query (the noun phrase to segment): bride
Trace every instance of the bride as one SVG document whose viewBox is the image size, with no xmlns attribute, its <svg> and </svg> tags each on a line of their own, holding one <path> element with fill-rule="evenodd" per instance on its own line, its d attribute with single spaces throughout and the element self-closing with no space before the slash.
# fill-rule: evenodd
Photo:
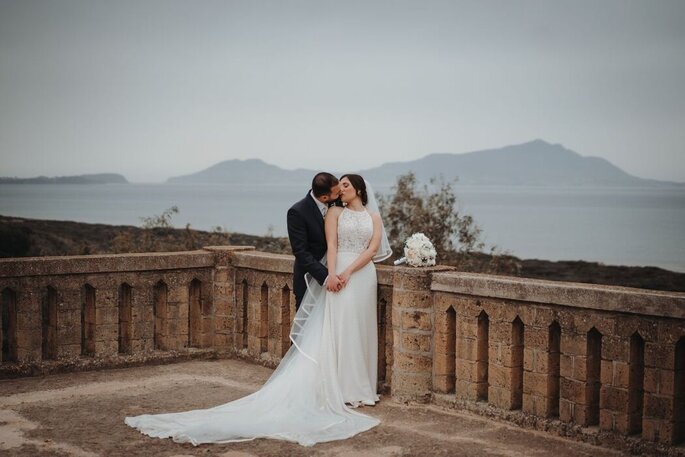
<svg viewBox="0 0 685 457">
<path fill-rule="evenodd" d="M 238 442 L 260 438 L 272 438 L 296 442 L 304 446 L 348 438 L 378 425 L 379 420 L 353 410 L 359 406 L 377 403 L 377 328 L 376 324 L 377 284 L 376 271 L 372 261 L 382 261 L 391 253 L 373 192 L 361 176 L 348 173 L 340 178 L 341 198 L 345 208 L 331 207 L 326 214 L 325 227 L 327 243 L 326 260 L 329 277 L 338 276 L 345 285 L 339 292 L 325 290 L 312 278 L 307 278 L 307 291 L 295 317 L 290 337 L 293 344 L 267 382 L 257 392 L 237 400 L 208 409 L 164 414 L 125 417 L 125 423 L 150 437 L 171 438 L 177 442 L 189 442 L 193 444 Z"/>
</svg>

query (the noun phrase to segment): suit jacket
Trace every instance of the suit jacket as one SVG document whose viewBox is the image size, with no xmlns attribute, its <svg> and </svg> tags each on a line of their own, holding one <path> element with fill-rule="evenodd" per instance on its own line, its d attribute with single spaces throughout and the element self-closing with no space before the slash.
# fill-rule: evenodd
<svg viewBox="0 0 685 457">
<path fill-rule="evenodd" d="M 306 285 L 304 277 L 305 273 L 309 273 L 322 285 L 329 272 L 320 261 L 326 253 L 327 247 L 324 228 L 324 220 L 318 207 L 309 193 L 304 198 L 293 205 L 287 212 L 287 229 L 292 251 L 295 257 L 293 284 L 293 289 L 298 309 L 306 290 Z"/>
</svg>

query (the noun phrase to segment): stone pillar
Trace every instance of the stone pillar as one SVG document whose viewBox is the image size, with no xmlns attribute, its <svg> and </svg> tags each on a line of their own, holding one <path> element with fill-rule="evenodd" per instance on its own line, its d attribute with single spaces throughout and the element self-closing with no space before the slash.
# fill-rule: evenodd
<svg viewBox="0 0 685 457">
<path fill-rule="evenodd" d="M 600 420 L 599 425 L 601 430 L 614 430 L 628 435 L 629 378 L 630 368 L 630 340 L 611 336 L 603 339 L 603 359 L 601 364 Z"/>
<path fill-rule="evenodd" d="M 118 350 L 118 311 L 117 294 L 118 290 L 115 281 L 102 279 L 92 284 L 96 289 L 95 324 L 95 353 L 99 356 L 112 356 L 117 354 Z"/>
<path fill-rule="evenodd" d="M 561 421 L 568 422 L 574 422 L 585 426 L 586 420 L 586 375 L 585 370 L 587 341 L 585 335 L 573 334 L 571 328 L 562 327 L 561 340 L 560 373 L 560 405 L 559 416 Z"/>
<path fill-rule="evenodd" d="M 154 285 L 150 284 L 140 285 L 132 281 L 134 287 L 131 300 L 132 304 L 132 339 L 131 352 L 134 353 L 148 352 L 154 350 L 154 342 L 153 289 Z M 73 321 L 76 323 L 80 322 L 80 316 L 72 316 Z"/>
<path fill-rule="evenodd" d="M 16 349 L 17 361 L 22 362 L 26 362 L 37 361 L 41 359 L 41 318 L 40 311 L 41 297 L 40 290 L 36 290 L 28 284 L 24 284 L 24 286 L 15 292 L 16 296 L 15 310 L 16 314 Z"/>
<path fill-rule="evenodd" d="M 431 273 L 452 269 L 442 266 L 425 268 L 397 267 L 394 272 L 393 281 L 392 315 L 393 335 L 393 360 L 391 393 L 394 399 L 404 401 L 428 402 L 431 396 L 432 388 L 433 344 L 432 339 L 434 322 L 433 299 L 431 288 Z"/>
<path fill-rule="evenodd" d="M 487 357 L 485 361 L 479 359 L 479 346 L 485 344 L 484 350 L 485 354 L 480 355 L 487 355 L 488 349 L 488 339 L 481 340 L 485 335 L 479 335 L 480 314 L 475 300 L 466 300 L 462 299 L 457 302 L 458 309 L 456 328 L 456 358 L 455 363 L 456 369 L 455 390 L 457 398 L 474 402 L 479 400 L 479 389 L 483 390 L 480 385 L 479 368 L 488 367 Z"/>
<path fill-rule="evenodd" d="M 58 357 L 75 357 L 81 355 L 81 290 L 77 281 L 70 281 L 65 285 L 58 285 L 57 289 L 61 299 L 57 307 L 57 325 Z"/>
<path fill-rule="evenodd" d="M 218 350 L 239 349 L 233 347 L 235 339 L 233 333 L 235 316 L 237 311 L 236 307 L 241 305 L 240 300 L 236 301 L 236 290 L 238 286 L 235 282 L 235 269 L 233 265 L 233 253 L 240 251 L 249 251 L 255 248 L 251 246 L 209 246 L 202 249 L 215 253 L 215 265 L 212 277 L 212 294 L 214 306 L 214 337 L 213 346 Z"/>
<path fill-rule="evenodd" d="M 499 316 L 492 316 L 489 328 L 489 344 L 488 391 L 488 401 L 491 405 L 505 410 L 513 409 L 515 405 L 512 399 L 512 393 L 514 381 L 514 373 L 513 366 L 516 362 L 512 360 L 512 334 L 511 323 L 505 320 L 495 320 L 494 318 Z"/>
<path fill-rule="evenodd" d="M 550 402 L 556 401 L 558 406 L 558 399 L 550 395 L 549 386 L 551 382 L 550 377 L 555 373 L 558 378 L 558 368 L 551 367 L 550 360 L 549 338 L 550 332 L 549 328 L 526 326 L 524 336 L 524 366 L 523 399 L 522 410 L 527 413 L 542 417 L 548 416 L 551 408 Z"/>
</svg>

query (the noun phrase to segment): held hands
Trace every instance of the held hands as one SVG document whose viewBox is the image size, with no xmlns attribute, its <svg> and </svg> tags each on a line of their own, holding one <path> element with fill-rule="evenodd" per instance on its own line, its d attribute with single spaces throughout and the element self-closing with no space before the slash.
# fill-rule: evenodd
<svg viewBox="0 0 685 457">
<path fill-rule="evenodd" d="M 336 275 L 332 277 L 329 277 L 326 283 L 326 287 L 327 291 L 332 292 L 338 292 L 344 288 L 347 284 L 349 280 L 350 274 L 347 270 L 340 275 Z"/>
<path fill-rule="evenodd" d="M 343 285 L 340 280 L 338 275 L 336 275 L 330 276 L 330 274 L 326 282 L 326 290 L 329 292 L 336 292 L 342 289 Z"/>
</svg>

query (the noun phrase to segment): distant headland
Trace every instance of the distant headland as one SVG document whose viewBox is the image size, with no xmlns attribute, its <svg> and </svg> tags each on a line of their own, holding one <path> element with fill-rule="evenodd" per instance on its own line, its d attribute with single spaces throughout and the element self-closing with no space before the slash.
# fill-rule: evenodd
<svg viewBox="0 0 685 457">
<path fill-rule="evenodd" d="M 291 254 L 291 249 L 287 237 L 259 236 L 228 232 L 210 232 L 185 228 L 164 228 L 146 229 L 138 227 L 83 223 L 68 221 L 30 219 L 0 215 L 0 257 L 67 256 L 73 255 L 142 252 L 168 252 L 199 249 L 209 245 L 252 245 L 261 251 L 284 254 Z M 521 259 L 509 256 L 513 260 L 520 263 L 520 270 L 515 276 L 552 280 L 624 286 L 669 291 L 685 291 L 685 274 L 654 267 L 607 265 L 595 262 L 577 261 L 553 261 L 538 259 Z M 471 264 L 458 264 L 459 270 L 478 272 L 479 261 Z M 476 256 L 485 263 L 489 262 L 490 254 L 481 253 Z M 140 250 L 145 243 L 153 243 Z"/>
<path fill-rule="evenodd" d="M 627 173 L 603 158 L 583 156 L 558 144 L 552 144 L 539 139 L 522 144 L 464 153 L 434 153 L 417 160 L 389 162 L 377 167 L 363 170 L 338 170 L 342 164 L 335 161 L 331 162 L 330 172 L 357 172 L 377 186 L 389 186 L 395 183 L 397 176 L 413 172 L 419 182 L 428 183 L 431 178 L 441 176 L 447 180 L 458 179 L 460 184 L 491 185 L 566 186 L 619 187 L 685 187 L 685 183 L 681 183 L 640 178 Z M 220 162 L 206 169 L 190 174 L 169 178 L 166 183 L 209 183 L 242 184 L 254 183 L 256 179 L 273 184 L 308 182 L 317 170 L 303 169 L 288 170 L 256 159 L 240 160 L 234 159 Z"/>
<path fill-rule="evenodd" d="M 629 174 L 605 159 L 598 157 L 584 156 L 563 146 L 538 139 L 524 143 L 497 148 L 461 153 L 434 153 L 415 160 L 388 162 L 376 167 L 360 170 L 342 169 L 343 163 L 332 160 L 328 171 L 337 175 L 348 172 L 358 172 L 379 188 L 393 186 L 399 176 L 413 171 L 419 183 L 429 183 L 432 178 L 441 177 L 447 181 L 457 180 L 461 184 L 469 185 L 567 187 L 664 187 L 685 188 L 685 183 L 642 178 Z M 254 158 L 244 160 L 236 159 L 224 160 L 203 170 L 168 178 L 165 184 L 252 184 L 256 182 L 283 185 L 307 183 L 318 170 L 302 168 L 287 169 Z M 122 174 L 103 173 L 56 177 L 41 176 L 30 178 L 0 177 L 0 184 L 100 184 L 129 183 Z"/>
<path fill-rule="evenodd" d="M 0 177 L 0 184 L 117 184 L 128 183 L 128 181 L 122 174 L 106 173 L 99 174 L 87 174 L 70 176 L 52 177 L 41 176 L 30 178 Z"/>
</svg>

